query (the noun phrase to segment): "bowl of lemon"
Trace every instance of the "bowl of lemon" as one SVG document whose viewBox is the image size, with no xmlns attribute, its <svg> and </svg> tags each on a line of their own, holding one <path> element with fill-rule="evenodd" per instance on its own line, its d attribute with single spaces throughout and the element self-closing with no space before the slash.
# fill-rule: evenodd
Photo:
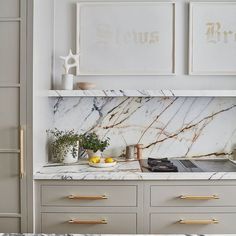
<svg viewBox="0 0 236 236">
<path fill-rule="evenodd" d="M 117 163 L 118 162 L 111 157 L 102 158 L 95 156 L 90 158 L 89 157 L 89 161 L 88 164 L 93 167 L 100 168 L 107 168 L 115 166 Z"/>
</svg>

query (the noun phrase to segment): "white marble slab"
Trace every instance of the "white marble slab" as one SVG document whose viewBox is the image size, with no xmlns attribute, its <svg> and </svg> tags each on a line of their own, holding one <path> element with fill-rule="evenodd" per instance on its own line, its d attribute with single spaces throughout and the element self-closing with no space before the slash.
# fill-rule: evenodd
<svg viewBox="0 0 236 236">
<path fill-rule="evenodd" d="M 236 97 L 236 90 L 130 90 L 126 89 L 124 90 L 49 90 L 48 93 L 48 97 Z"/>
<path fill-rule="evenodd" d="M 110 156 L 119 157 L 124 154 L 126 146 L 140 143 L 144 145 L 143 154 L 144 158 L 150 157 L 159 158 L 165 157 L 172 158 L 176 158 L 185 157 L 189 158 L 202 157 L 211 157 L 215 155 L 226 155 L 231 153 L 236 143 L 236 98 L 196 97 L 148 97 L 144 98 L 136 97 L 80 97 L 70 98 L 59 97 L 50 99 L 51 108 L 54 112 L 53 119 L 53 127 L 64 130 L 68 130 L 73 129 L 79 133 L 90 131 L 96 132 L 101 138 L 110 137 L 110 146 L 106 149 L 104 154 Z"/>
<path fill-rule="evenodd" d="M 102 169 L 91 167 L 87 164 L 70 165 L 66 165 L 62 166 L 51 165 L 44 167 L 34 174 L 34 180 L 236 180 L 236 172 L 223 172 L 185 173 L 180 172 L 174 173 L 158 173 L 142 172 L 138 161 L 133 161 L 131 162 L 120 162 L 114 167 L 106 169 L 100 168 Z"/>
</svg>

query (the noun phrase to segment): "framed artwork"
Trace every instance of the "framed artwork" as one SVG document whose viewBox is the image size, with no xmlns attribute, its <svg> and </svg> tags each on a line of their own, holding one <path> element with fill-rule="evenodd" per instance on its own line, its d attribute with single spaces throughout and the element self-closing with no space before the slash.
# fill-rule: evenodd
<svg viewBox="0 0 236 236">
<path fill-rule="evenodd" d="M 81 2 L 77 4 L 77 52 L 80 56 L 77 71 L 77 75 L 172 75 L 175 71 L 175 4 L 171 2 L 164 3 L 160 2 Z"/>
<path fill-rule="evenodd" d="M 189 74 L 196 75 L 236 75 L 236 2 L 190 2 L 189 35 Z"/>
</svg>

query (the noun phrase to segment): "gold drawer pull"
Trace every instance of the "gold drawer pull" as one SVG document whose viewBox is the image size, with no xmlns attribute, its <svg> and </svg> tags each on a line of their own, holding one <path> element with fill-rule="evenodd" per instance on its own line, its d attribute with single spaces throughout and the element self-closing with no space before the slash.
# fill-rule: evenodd
<svg viewBox="0 0 236 236">
<path fill-rule="evenodd" d="M 220 222 L 216 219 L 212 219 L 202 220 L 184 220 L 182 219 L 177 222 L 181 224 L 196 225 L 204 225 L 213 224 L 217 224 Z"/>
<path fill-rule="evenodd" d="M 106 224 L 108 223 L 106 219 L 96 220 L 86 220 L 72 219 L 73 220 L 69 220 L 68 223 L 71 224 Z"/>
<path fill-rule="evenodd" d="M 178 198 L 186 200 L 210 200 L 219 199 L 219 196 L 216 195 L 202 196 L 186 195 L 182 195 Z"/>
<path fill-rule="evenodd" d="M 72 200 L 102 200 L 107 199 L 109 198 L 105 195 L 91 196 L 85 196 L 73 195 L 69 195 L 68 198 Z"/>
</svg>

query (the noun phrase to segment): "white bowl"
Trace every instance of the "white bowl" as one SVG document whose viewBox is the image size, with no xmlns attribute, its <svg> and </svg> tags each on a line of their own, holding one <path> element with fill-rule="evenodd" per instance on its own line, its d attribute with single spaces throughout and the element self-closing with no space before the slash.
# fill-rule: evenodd
<svg viewBox="0 0 236 236">
<path fill-rule="evenodd" d="M 115 160 L 114 162 L 110 163 L 101 162 L 99 163 L 94 163 L 90 162 L 88 163 L 89 165 L 90 166 L 98 168 L 107 168 L 115 166 L 117 163 Z"/>
</svg>

